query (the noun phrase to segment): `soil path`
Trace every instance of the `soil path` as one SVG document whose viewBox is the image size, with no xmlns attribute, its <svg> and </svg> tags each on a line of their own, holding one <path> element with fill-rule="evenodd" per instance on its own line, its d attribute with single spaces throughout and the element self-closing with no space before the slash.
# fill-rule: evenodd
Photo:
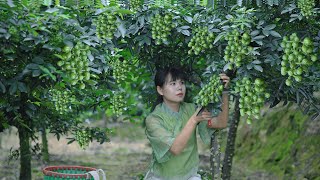
<svg viewBox="0 0 320 180">
<path fill-rule="evenodd" d="M 53 135 L 49 135 L 48 139 L 49 143 L 50 164 L 43 164 L 39 156 L 33 156 L 32 165 L 32 176 L 34 180 L 39 180 L 44 178 L 42 171 L 43 167 L 55 165 L 72 165 L 93 167 L 104 170 L 108 180 L 139 180 L 143 176 L 147 169 L 151 158 L 151 149 L 141 126 L 128 123 L 114 125 L 114 133 L 111 137 L 111 142 L 106 142 L 102 144 L 95 142 L 91 143 L 86 150 L 81 150 L 76 142 L 68 145 L 66 137 L 61 137 L 59 141 Z M 17 180 L 19 176 L 19 160 L 8 160 L 10 149 L 14 150 L 18 148 L 19 144 L 16 129 L 11 129 L 0 134 L 0 180 Z M 234 167 L 232 179 L 277 179 L 261 172 L 251 172 L 250 175 L 242 169 Z M 199 141 L 200 165 L 200 170 L 209 172 L 209 148 L 207 147 Z"/>
</svg>

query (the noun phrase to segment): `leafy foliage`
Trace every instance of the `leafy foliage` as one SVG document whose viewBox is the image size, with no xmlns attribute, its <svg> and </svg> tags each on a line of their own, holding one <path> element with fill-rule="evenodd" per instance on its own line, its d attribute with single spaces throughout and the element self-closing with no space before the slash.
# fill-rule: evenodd
<svg viewBox="0 0 320 180">
<path fill-rule="evenodd" d="M 214 74 L 229 70 L 233 76 L 233 84 L 238 84 L 245 78 L 264 81 L 262 96 L 266 96 L 264 91 L 273 92 L 269 97 L 258 101 L 257 108 L 268 102 L 271 108 L 281 102 L 295 102 L 307 112 L 312 112 L 315 119 L 320 113 L 318 102 L 313 98 L 313 93 L 320 90 L 319 78 L 320 74 L 319 58 L 320 24 L 316 20 L 319 16 L 319 7 L 309 8 L 308 16 L 297 5 L 279 1 L 265 1 L 269 8 L 258 8 L 263 6 L 257 1 L 245 7 L 242 1 L 216 1 L 217 8 L 207 8 L 208 1 L 201 1 L 199 7 L 187 2 L 172 6 L 175 1 L 153 1 L 133 10 L 128 10 L 128 3 L 120 3 L 120 1 L 91 1 L 67 1 L 63 4 L 59 1 L 38 3 L 33 7 L 28 6 L 30 1 L 1 3 L 0 36 L 0 58 L 2 65 L 0 69 L 0 91 L 1 95 L 0 106 L 0 130 L 13 126 L 26 129 L 33 135 L 41 128 L 45 127 L 58 137 L 70 131 L 75 135 L 70 141 L 79 140 L 82 146 L 95 139 L 102 143 L 108 140 L 108 129 L 92 128 L 85 127 L 79 116 L 81 112 L 101 109 L 108 112 L 107 115 L 126 114 L 125 119 L 144 118 L 157 96 L 152 83 L 152 75 L 160 68 L 171 66 L 181 67 L 188 75 L 190 89 L 186 100 L 191 102 L 201 88 L 205 88 L 204 82 Z M 290 86 L 285 85 L 288 77 L 281 75 L 281 57 L 288 53 L 285 46 L 281 45 L 286 36 L 294 33 L 301 38 L 309 37 L 307 51 L 306 58 L 310 58 L 314 65 L 305 67 L 298 80 L 291 82 Z M 72 101 L 67 99 L 70 95 L 63 93 L 63 97 L 52 92 L 71 92 Z M 246 115 L 258 114 L 258 110 L 246 109 Z M 232 95 L 237 96 L 243 91 L 234 91 Z"/>
</svg>

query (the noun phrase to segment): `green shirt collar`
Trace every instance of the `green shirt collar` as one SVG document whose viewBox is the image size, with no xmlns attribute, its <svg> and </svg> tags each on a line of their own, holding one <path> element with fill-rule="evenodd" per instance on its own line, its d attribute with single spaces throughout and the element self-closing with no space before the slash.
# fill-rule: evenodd
<svg viewBox="0 0 320 180">
<path fill-rule="evenodd" d="M 180 117 L 182 113 L 183 110 L 182 109 L 183 105 L 181 104 L 180 103 L 179 111 L 177 112 L 173 111 L 164 101 L 161 105 L 161 109 L 169 115 L 171 115 L 175 117 Z"/>
</svg>

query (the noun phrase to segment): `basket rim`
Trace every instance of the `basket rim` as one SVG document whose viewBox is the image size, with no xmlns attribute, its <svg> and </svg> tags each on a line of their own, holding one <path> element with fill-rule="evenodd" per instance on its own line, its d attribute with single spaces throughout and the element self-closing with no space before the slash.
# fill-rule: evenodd
<svg viewBox="0 0 320 180">
<path fill-rule="evenodd" d="M 66 177 L 73 178 L 87 178 L 88 175 L 86 174 L 70 174 L 55 172 L 52 170 L 66 169 L 70 170 L 71 169 L 79 169 L 84 170 L 89 172 L 90 171 L 94 171 L 97 169 L 95 168 L 83 166 L 64 165 L 63 165 L 59 166 L 48 166 L 42 169 L 44 175 L 46 176 L 50 176 L 64 178 L 68 178 Z"/>
</svg>

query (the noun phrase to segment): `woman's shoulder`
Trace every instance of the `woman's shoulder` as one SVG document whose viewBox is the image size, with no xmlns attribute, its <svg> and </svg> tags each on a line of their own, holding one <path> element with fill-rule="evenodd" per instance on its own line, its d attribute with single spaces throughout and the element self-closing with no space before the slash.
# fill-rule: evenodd
<svg viewBox="0 0 320 180">
<path fill-rule="evenodd" d="M 155 110 L 149 114 L 146 118 L 146 123 L 153 121 L 160 121 L 162 118 L 160 114 L 156 111 Z"/>
<path fill-rule="evenodd" d="M 185 108 L 189 110 L 195 110 L 196 109 L 196 105 L 194 103 L 184 102 L 182 104 L 184 107 Z"/>
</svg>

